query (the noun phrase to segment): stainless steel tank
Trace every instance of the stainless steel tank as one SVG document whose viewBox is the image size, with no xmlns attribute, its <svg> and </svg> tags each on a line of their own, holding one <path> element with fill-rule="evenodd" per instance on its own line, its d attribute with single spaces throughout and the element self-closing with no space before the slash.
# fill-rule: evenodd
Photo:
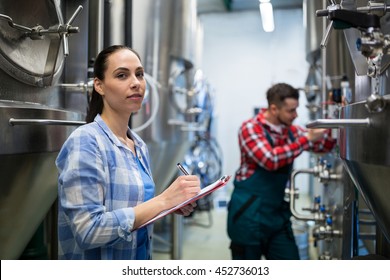
<svg viewBox="0 0 390 280">
<path fill-rule="evenodd" d="M 0 7 L 0 177 L 0 259 L 18 259 L 39 226 L 45 219 L 57 196 L 57 171 L 54 163 L 57 153 L 72 130 L 83 122 L 87 104 L 87 96 L 80 90 L 75 91 L 62 84 L 66 83 L 77 84 L 86 81 L 87 69 L 86 59 L 87 43 L 87 36 L 80 36 L 79 31 L 85 31 L 87 17 L 79 17 L 84 1 L 51 1 L 39 0 L 35 1 L 19 0 L 10 1 L 0 0 Z"/>
<path fill-rule="evenodd" d="M 350 235 L 344 236 L 343 224 L 348 221 L 351 214 L 344 210 L 344 189 L 349 177 L 343 170 L 342 162 L 338 157 L 337 146 L 333 152 L 325 154 L 310 153 L 310 174 L 309 181 L 310 185 L 309 194 L 311 205 L 305 207 L 306 211 L 310 208 L 311 214 L 307 211 L 301 214 L 306 214 L 307 220 L 312 222 L 310 229 L 315 250 L 311 250 L 311 258 L 328 259 L 342 259 L 344 244 L 350 243 Z M 316 17 L 316 11 L 324 8 L 325 1 L 308 1 L 303 1 L 305 13 L 306 39 L 306 59 L 310 66 L 305 86 L 305 93 L 307 97 L 310 121 L 326 116 L 332 119 L 336 117 L 333 113 L 338 104 L 329 102 L 329 93 L 340 88 L 341 76 L 354 76 L 353 71 L 349 69 L 352 64 L 345 44 L 342 39 L 342 34 L 333 32 L 330 36 L 325 50 L 321 48 L 321 43 L 327 22 L 322 18 Z M 329 171 L 336 179 L 328 180 L 325 173 Z M 326 172 L 315 172 L 315 170 L 324 169 Z"/>
<path fill-rule="evenodd" d="M 328 18 L 337 24 L 344 23 L 343 29 L 349 54 L 353 61 L 353 69 L 356 74 L 354 78 L 354 86 L 352 94 L 345 97 L 345 104 L 340 109 L 339 119 L 334 121 L 324 120 L 318 120 L 309 127 L 332 127 L 339 128 L 339 141 L 340 157 L 344 164 L 346 170 L 358 191 L 363 203 L 362 204 L 357 197 L 354 211 L 356 215 L 361 214 L 360 209 L 364 210 L 364 202 L 372 213 L 379 230 L 371 235 L 376 241 L 374 253 L 379 257 L 390 258 L 390 206 L 388 202 L 390 195 L 388 184 L 390 178 L 389 127 L 387 123 L 389 119 L 389 100 L 388 85 L 390 81 L 388 77 L 389 56 L 387 43 L 384 38 L 388 38 L 390 29 L 389 18 L 384 1 L 341 1 L 340 7 L 328 7 Z M 354 228 L 351 232 L 351 240 L 360 234 Z M 330 12 L 334 9 L 340 11 Z"/>
<path fill-rule="evenodd" d="M 138 113 L 131 117 L 131 127 L 140 134 L 147 144 L 151 155 L 151 166 L 156 188 L 156 193 L 161 193 L 178 175 L 176 164 L 184 161 L 185 156 L 193 141 L 194 133 L 200 127 L 195 118 L 199 115 L 199 109 L 195 107 L 194 77 L 201 52 L 201 31 L 197 19 L 197 11 L 196 0 L 164 0 L 150 1 L 138 0 L 133 2 L 134 15 L 133 22 L 133 47 L 140 52 L 147 75 L 148 88 L 143 107 Z M 181 259 L 182 229 L 183 225 L 181 217 L 174 215 L 170 221 L 161 221 L 155 225 L 155 240 L 162 240 L 165 248 L 168 243 L 168 251 L 173 259 Z M 168 229 L 164 225 L 172 226 Z"/>
<path fill-rule="evenodd" d="M 158 193 L 167 187 L 177 173 L 176 163 L 181 162 L 191 143 L 191 126 L 196 112 L 191 111 L 192 107 L 192 90 L 196 56 L 200 47 L 198 34 L 196 0 L 159 0 L 157 1 L 146 1 L 148 9 L 146 16 L 148 20 L 147 25 L 143 21 L 135 28 L 134 47 L 145 46 L 140 52 L 145 69 L 148 74 L 149 94 L 141 111 L 133 116 L 131 120 L 132 126 L 142 137 L 146 142 L 150 151 L 152 169 Z M 153 121 L 148 126 L 144 126 L 152 117 Z"/>
</svg>

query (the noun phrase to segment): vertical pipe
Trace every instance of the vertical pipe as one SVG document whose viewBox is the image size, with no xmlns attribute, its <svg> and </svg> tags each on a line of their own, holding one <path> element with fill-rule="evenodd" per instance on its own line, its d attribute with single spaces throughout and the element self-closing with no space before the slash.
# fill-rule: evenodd
<svg viewBox="0 0 390 280">
<path fill-rule="evenodd" d="M 160 24 L 161 18 L 160 14 L 161 6 L 161 1 L 159 0 L 154 4 L 156 5 L 154 11 L 153 9 L 154 14 L 153 29 L 153 46 L 152 50 L 153 62 L 153 66 L 151 75 L 156 79 L 159 79 L 159 66 L 160 68 L 159 61 L 158 57 L 159 58 L 160 38 Z"/>
<path fill-rule="evenodd" d="M 89 33 L 88 31 L 89 39 L 89 50 L 88 59 L 95 58 L 99 52 L 103 49 L 103 44 L 104 40 L 103 36 L 104 28 L 104 0 L 100 0 L 96 1 L 90 1 L 89 6 Z"/>
<path fill-rule="evenodd" d="M 128 46 L 132 47 L 133 43 L 132 42 L 132 0 L 126 0 L 125 3 L 125 28 L 125 44 Z"/>
<path fill-rule="evenodd" d="M 105 48 L 111 45 L 111 35 L 110 37 L 111 29 L 111 5 L 110 1 L 104 0 L 104 6 L 103 11 L 104 9 L 103 20 L 103 48 Z"/>
<path fill-rule="evenodd" d="M 179 215 L 172 215 L 172 240 L 171 255 L 172 259 L 177 260 L 183 259 L 182 258 L 182 252 L 183 232 L 183 216 Z"/>
<path fill-rule="evenodd" d="M 321 49 L 322 65 L 322 81 L 321 94 L 322 92 L 320 103 L 321 103 L 322 115 L 322 119 L 326 119 L 328 114 L 327 111 L 327 106 L 326 102 L 327 96 L 327 89 L 326 85 L 327 80 L 326 73 L 326 66 L 327 56 L 326 58 L 327 53 L 326 46 Z M 323 16 L 323 35 L 325 34 L 327 27 L 326 22 L 327 24 L 327 18 Z M 327 1 L 323 0 L 323 9 L 326 9 Z"/>
</svg>

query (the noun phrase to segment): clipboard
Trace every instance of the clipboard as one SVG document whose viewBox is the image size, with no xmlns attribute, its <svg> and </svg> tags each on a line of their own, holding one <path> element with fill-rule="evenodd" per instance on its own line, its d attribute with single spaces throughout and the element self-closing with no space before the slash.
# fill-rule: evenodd
<svg viewBox="0 0 390 280">
<path fill-rule="evenodd" d="M 226 185 L 229 180 L 230 180 L 231 176 L 229 175 L 225 175 L 213 183 L 201 189 L 201 191 L 195 196 L 169 209 L 165 210 L 161 212 L 156 216 L 140 226 L 136 229 L 135 230 L 139 229 L 148 225 L 154 222 L 159 219 L 160 219 L 185 206 L 200 199 L 201 198 L 209 194 Z"/>
</svg>

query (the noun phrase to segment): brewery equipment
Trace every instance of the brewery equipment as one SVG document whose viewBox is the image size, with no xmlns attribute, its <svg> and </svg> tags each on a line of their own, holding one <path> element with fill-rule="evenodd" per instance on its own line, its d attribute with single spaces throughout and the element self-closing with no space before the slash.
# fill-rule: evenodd
<svg viewBox="0 0 390 280">
<path fill-rule="evenodd" d="M 132 128 L 138 132 L 147 144 L 151 157 L 151 167 L 156 186 L 156 194 L 161 192 L 177 177 L 176 163 L 182 162 L 194 138 L 194 132 L 200 128 L 196 118 L 201 112 L 196 105 L 196 92 L 194 88 L 194 79 L 200 54 L 201 32 L 198 26 L 196 0 L 182 0 L 178 1 L 172 0 L 156 1 L 134 1 L 134 10 L 139 5 L 143 5 L 143 11 L 150 20 L 149 24 L 141 25 L 135 31 L 133 40 L 135 49 L 140 49 L 145 71 L 151 76 L 150 83 L 151 97 L 157 95 L 159 99 L 153 98 L 146 98 L 143 109 L 132 117 L 131 122 Z M 157 222 L 155 226 L 155 240 L 161 240 L 165 243 L 169 243 L 169 252 L 174 259 L 181 259 L 182 225 L 181 217 L 175 215 L 171 224 L 171 228 L 167 229 Z M 158 110 L 153 122 L 141 130 L 138 129 L 151 118 L 156 106 Z M 145 46 L 143 50 L 140 46 Z"/>
<path fill-rule="evenodd" d="M 61 86 L 61 83 L 79 83 L 86 80 L 87 69 L 82 62 L 87 50 L 86 36 L 80 36 L 79 32 L 85 32 L 86 17 L 82 17 L 84 1 L 47 1 L 43 0 L 33 1 L 20 0 L 10 1 L 0 0 L 0 124 L 1 128 L 0 141 L 0 259 L 15 259 L 20 258 L 26 246 L 39 227 L 44 223 L 45 231 L 45 239 L 50 241 L 41 246 L 50 246 L 56 251 L 55 225 L 47 227 L 45 221 L 57 196 L 57 171 L 54 163 L 57 153 L 72 130 L 83 122 L 87 104 L 87 95 Z M 47 251 L 45 255 L 35 256 L 39 258 L 48 257 Z"/>
<path fill-rule="evenodd" d="M 329 35 L 338 31 L 332 29 L 342 30 L 344 34 L 348 52 L 353 61 L 354 77 L 354 89 L 350 96 L 344 96 L 344 103 L 339 109 L 338 119 L 334 120 L 324 119 L 319 119 L 308 124 L 308 128 L 323 127 L 337 128 L 340 153 L 340 158 L 346 171 L 359 192 L 355 198 L 353 188 L 345 191 L 344 211 L 351 214 L 353 222 L 349 221 L 349 229 L 344 227 L 344 233 L 350 233 L 351 244 L 356 236 L 363 238 L 364 234 L 359 233 L 359 214 L 365 213 L 364 202 L 373 215 L 378 230 L 371 235 L 375 240 L 375 248 L 371 254 L 376 258 L 388 258 L 390 254 L 389 246 L 390 238 L 390 210 L 387 202 L 390 197 L 390 189 L 388 188 L 390 159 L 389 148 L 389 129 L 386 121 L 389 117 L 388 68 L 389 29 L 387 7 L 385 1 L 342 1 L 338 4 L 331 0 L 331 4 L 325 9 L 316 11 L 318 16 L 325 16 L 330 22 L 322 42 L 324 49 L 332 40 Z M 358 256 L 351 246 L 348 251 L 343 253 L 344 258 L 352 258 Z"/>
</svg>

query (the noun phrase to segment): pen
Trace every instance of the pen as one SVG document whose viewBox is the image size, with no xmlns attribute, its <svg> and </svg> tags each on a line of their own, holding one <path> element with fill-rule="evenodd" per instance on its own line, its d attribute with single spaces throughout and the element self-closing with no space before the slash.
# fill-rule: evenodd
<svg viewBox="0 0 390 280">
<path fill-rule="evenodd" d="M 179 163 L 177 163 L 177 166 L 180 171 L 185 175 L 190 175 L 183 166 Z"/>
</svg>

